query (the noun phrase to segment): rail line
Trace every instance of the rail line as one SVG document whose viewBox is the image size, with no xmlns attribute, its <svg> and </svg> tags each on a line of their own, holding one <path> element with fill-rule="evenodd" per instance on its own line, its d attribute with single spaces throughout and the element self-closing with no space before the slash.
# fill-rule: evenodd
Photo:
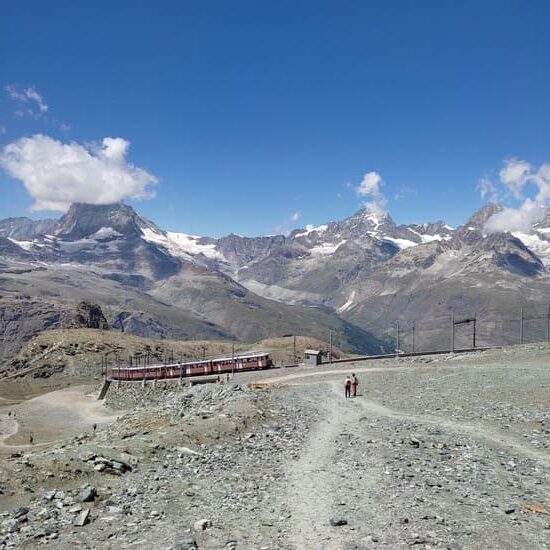
<svg viewBox="0 0 550 550">
<path fill-rule="evenodd" d="M 434 355 L 456 354 L 480 351 L 485 351 L 493 349 L 499 349 L 503 346 L 497 346 L 493 347 L 462 348 L 453 350 L 440 350 L 416 352 L 408 352 L 372 355 L 326 361 L 321 363 L 321 365 L 326 365 L 340 363 L 354 362 L 370 360 L 391 359 L 396 359 L 400 358 L 421 356 Z"/>
</svg>

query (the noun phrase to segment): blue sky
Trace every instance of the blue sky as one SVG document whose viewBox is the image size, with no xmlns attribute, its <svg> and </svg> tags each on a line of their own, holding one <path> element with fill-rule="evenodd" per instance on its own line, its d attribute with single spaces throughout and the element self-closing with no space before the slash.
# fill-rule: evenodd
<svg viewBox="0 0 550 550">
<path fill-rule="evenodd" d="M 496 183 L 505 160 L 522 159 L 536 167 L 550 161 L 550 3 L 543 1 L 269 2 L 265 1 L 119 2 L 30 1 L 0 2 L 0 147 L 40 134 L 52 139 L 32 149 L 32 178 L 41 178 L 49 161 L 44 154 L 62 155 L 62 143 L 92 156 L 99 175 L 102 161 L 130 163 L 156 180 L 155 197 L 138 201 L 135 182 L 128 182 L 127 201 L 164 228 L 198 234 L 219 235 L 234 232 L 246 235 L 266 234 L 349 216 L 373 196 L 356 193 L 365 173 L 376 172 L 382 179 L 377 191 L 396 222 L 409 223 L 443 218 L 456 226 L 485 202 L 475 188 L 483 177 Z M 43 193 L 51 192 L 54 203 L 66 181 L 56 173 L 34 185 L 42 188 L 29 194 L 21 181 L 6 169 L 0 171 L 0 217 L 27 215 L 34 217 L 59 216 L 59 212 L 29 210 L 34 203 L 50 204 Z M 125 155 L 100 145 L 105 137 L 120 138 Z M 79 182 L 89 190 L 95 185 L 81 178 L 91 177 L 84 163 Z M 105 186 L 121 174 L 110 169 Z"/>
</svg>

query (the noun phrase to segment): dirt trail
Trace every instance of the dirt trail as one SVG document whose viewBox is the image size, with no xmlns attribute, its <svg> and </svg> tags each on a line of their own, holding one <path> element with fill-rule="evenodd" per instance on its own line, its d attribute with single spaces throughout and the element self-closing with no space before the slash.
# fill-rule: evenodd
<svg viewBox="0 0 550 550">
<path fill-rule="evenodd" d="M 347 422 L 350 418 L 345 416 L 341 402 L 331 396 L 326 404 L 325 415 L 317 424 L 309 439 L 308 446 L 299 461 L 293 463 L 288 473 L 286 501 L 291 507 L 292 520 L 294 533 L 292 538 L 298 549 L 309 548 L 337 548 L 331 540 L 331 534 L 327 527 L 330 520 L 330 504 L 332 500 L 332 488 L 338 481 L 337 476 L 331 467 L 335 448 L 333 442 L 344 426 L 344 418 Z"/>
<path fill-rule="evenodd" d="M 16 418 L 10 417 L 6 414 L 0 416 L 0 424 L 3 435 L 0 439 L 0 452 L 13 451 L 14 449 L 31 448 L 28 442 L 31 432 L 34 439 L 34 447 L 54 443 L 64 438 L 69 437 L 89 428 L 94 424 L 100 424 L 112 422 L 118 417 L 111 415 L 105 410 L 103 402 L 97 400 L 93 394 L 87 394 L 88 388 L 80 387 L 60 390 L 41 395 L 19 404 L 13 408 Z"/>
<path fill-rule="evenodd" d="M 380 473 L 387 474 L 384 455 L 374 456 L 362 434 L 358 438 L 356 430 L 365 418 L 387 422 L 401 421 L 431 430 L 440 428 L 451 438 L 465 436 L 470 438 L 489 453 L 491 448 L 506 452 L 510 456 L 536 461 L 544 470 L 550 467 L 550 457 L 547 451 L 526 446 L 523 441 L 512 434 L 505 433 L 489 425 L 457 419 L 425 414 L 412 414 L 382 405 L 362 395 L 350 400 L 344 399 L 341 381 L 341 371 L 335 371 L 339 379 L 316 383 L 323 400 L 322 415 L 315 425 L 305 445 L 300 459 L 289 464 L 286 476 L 285 500 L 291 513 L 292 534 L 290 539 L 295 550 L 316 549 L 347 550 L 350 546 L 345 537 L 352 537 L 355 516 L 360 509 L 349 508 L 349 501 L 368 501 L 370 509 L 377 510 L 386 506 L 386 477 Z M 355 484 L 353 462 L 343 460 L 348 445 L 354 447 L 358 457 L 368 457 L 361 467 L 361 481 Z M 312 387 L 311 373 L 301 374 L 294 373 L 284 377 L 278 377 L 272 382 L 283 383 L 290 380 L 293 385 Z M 331 520 L 349 519 L 351 514 L 351 527 L 342 528 L 331 525 Z M 386 536 L 397 544 L 398 530 L 390 530 Z M 379 518 L 371 517 L 370 522 L 375 525 Z M 331 389 L 323 392 L 322 387 Z"/>
<path fill-rule="evenodd" d="M 522 440 L 514 436 L 484 425 L 454 420 L 439 416 L 411 414 L 387 407 L 369 399 L 365 396 L 361 396 L 357 401 L 367 411 L 377 416 L 412 421 L 417 423 L 444 427 L 453 432 L 464 433 L 476 439 L 484 440 L 501 447 L 507 447 L 515 452 L 540 462 L 544 465 L 550 465 L 550 457 L 547 451 L 526 447 Z M 343 370 L 332 370 L 319 373 L 293 373 L 261 381 L 265 383 L 278 384 L 288 382 L 301 385 L 310 385 L 312 377 L 342 375 Z M 358 373 L 376 372 L 392 370 L 405 370 L 410 371 L 412 367 L 361 367 L 353 369 Z M 446 375 L 443 377 L 458 376 L 462 374 L 465 365 L 447 365 L 443 368 L 453 368 L 461 370 Z M 332 381 L 331 385 L 334 391 L 339 394 L 339 382 Z M 347 415 L 350 410 L 346 410 Z"/>
<path fill-rule="evenodd" d="M 0 429 L 2 434 L 0 437 L 0 450 L 6 450 L 10 452 L 21 450 L 37 448 L 53 443 L 57 442 L 62 440 L 49 441 L 35 444 L 24 444 L 12 445 L 6 444 L 6 440 L 18 433 L 20 426 L 18 422 L 12 418 L 0 418 Z M 4 433 L 5 429 L 7 433 Z"/>
</svg>

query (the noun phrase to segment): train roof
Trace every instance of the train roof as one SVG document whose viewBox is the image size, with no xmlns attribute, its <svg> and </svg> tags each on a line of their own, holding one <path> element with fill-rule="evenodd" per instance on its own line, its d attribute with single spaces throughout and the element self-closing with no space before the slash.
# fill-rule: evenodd
<svg viewBox="0 0 550 550">
<path fill-rule="evenodd" d="M 262 357 L 269 355 L 267 352 L 257 352 L 249 354 L 237 355 L 233 357 L 227 357 L 203 360 L 165 364 L 153 364 L 144 366 L 130 367 L 112 367 L 114 370 L 135 371 L 154 368 L 169 368 L 198 365 L 207 365 L 213 362 L 238 360 Z"/>
</svg>

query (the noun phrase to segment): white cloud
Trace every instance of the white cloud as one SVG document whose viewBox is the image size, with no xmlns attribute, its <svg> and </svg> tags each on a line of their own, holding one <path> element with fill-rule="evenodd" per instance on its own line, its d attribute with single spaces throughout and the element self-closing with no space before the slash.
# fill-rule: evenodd
<svg viewBox="0 0 550 550">
<path fill-rule="evenodd" d="M 363 207 L 370 215 L 376 219 L 381 220 L 385 217 L 386 213 L 386 202 L 376 201 L 369 201 L 371 202 L 364 203 Z"/>
<path fill-rule="evenodd" d="M 121 138 L 104 138 L 101 144 L 89 147 L 74 142 L 63 143 L 44 135 L 37 134 L 29 138 L 22 138 L 5 146 L 0 155 L 0 165 L 12 176 L 22 182 L 30 196 L 34 199 L 33 210 L 49 210 L 66 211 L 72 202 L 82 202 L 94 204 L 106 204 L 120 201 L 125 198 L 143 199 L 154 197 L 152 186 L 158 183 L 158 179 L 153 175 L 127 162 L 126 158 L 129 142 Z"/>
<path fill-rule="evenodd" d="M 489 232 L 514 231 L 520 231 L 526 233 L 530 233 L 534 224 L 543 218 L 546 208 L 550 207 L 550 164 L 543 164 L 538 169 L 525 161 L 513 159 L 505 161 L 504 166 L 499 173 L 500 184 L 508 196 L 512 195 L 517 200 L 522 202 L 517 208 L 507 207 L 492 216 L 485 225 L 485 230 Z M 496 197 L 496 187 L 491 183 L 484 184 L 486 189 L 491 189 Z M 534 196 L 526 196 L 526 190 L 531 190 L 533 185 L 535 190 Z M 480 182 L 478 186 L 483 193 Z"/>
<path fill-rule="evenodd" d="M 4 135 L 6 132 L 6 128 L 4 126 L 0 126 L 0 135 Z"/>
<path fill-rule="evenodd" d="M 480 192 L 481 198 L 486 199 L 488 196 L 491 201 L 496 200 L 496 196 L 497 191 L 495 185 L 487 178 L 483 178 L 477 183 L 476 189 Z"/>
<path fill-rule="evenodd" d="M 370 213 L 381 219 L 386 213 L 387 200 L 381 191 L 382 177 L 376 172 L 372 171 L 365 174 L 359 186 L 355 187 L 355 190 L 358 195 L 365 197 L 372 197 L 372 199 L 364 204 L 364 208 Z"/>
<path fill-rule="evenodd" d="M 488 233 L 503 232 L 507 232 L 519 231 L 525 233 L 530 233 L 534 224 L 542 219 L 545 213 L 545 207 L 530 199 L 526 199 L 519 208 L 513 208 L 507 207 L 493 215 L 486 223 L 484 228 Z"/>
<path fill-rule="evenodd" d="M 21 116 L 28 115 L 37 118 L 48 111 L 48 106 L 41 95 L 32 87 L 18 89 L 15 85 L 9 85 L 4 88 L 11 98 L 19 103 L 22 108 L 16 111 L 16 115 Z"/>
<path fill-rule="evenodd" d="M 299 220 L 301 216 L 301 212 L 299 211 L 295 212 L 291 215 L 291 221 L 295 221 L 294 222 Z"/>
<path fill-rule="evenodd" d="M 515 159 L 505 160 L 505 165 L 498 174 L 501 182 L 514 197 L 519 198 L 521 195 L 521 191 L 528 179 L 531 169 L 530 164 L 524 161 L 521 161 Z"/>
<path fill-rule="evenodd" d="M 366 196 L 371 195 L 375 197 L 381 195 L 380 187 L 382 180 L 381 176 L 376 172 L 373 171 L 365 174 L 362 181 L 356 189 L 357 194 L 361 196 Z"/>
</svg>

